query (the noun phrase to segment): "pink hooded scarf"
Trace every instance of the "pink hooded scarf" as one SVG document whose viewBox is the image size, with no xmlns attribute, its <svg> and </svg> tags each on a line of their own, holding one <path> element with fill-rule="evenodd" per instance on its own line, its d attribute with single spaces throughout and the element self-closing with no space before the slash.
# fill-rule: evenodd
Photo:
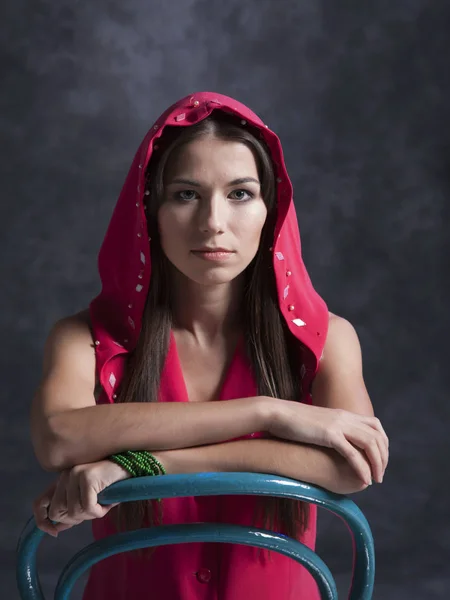
<svg viewBox="0 0 450 600">
<path fill-rule="evenodd" d="M 257 128 L 267 144 L 276 170 L 277 186 L 277 218 L 272 245 L 274 270 L 280 310 L 291 332 L 305 347 L 302 370 L 304 401 L 311 402 L 309 391 L 323 350 L 328 328 L 328 310 L 323 300 L 313 288 L 302 259 L 300 238 L 291 185 L 286 169 L 279 139 L 252 111 L 232 98 L 209 92 L 202 92 L 183 98 L 166 110 L 150 129 L 137 151 L 119 198 L 99 254 L 99 271 L 102 283 L 102 292 L 90 303 L 90 313 L 95 340 L 97 373 L 102 390 L 98 403 L 113 403 L 122 378 L 127 354 L 134 349 L 138 341 L 147 293 L 151 282 L 151 242 L 148 237 L 143 198 L 146 168 L 154 148 L 167 125 L 185 127 L 198 123 L 215 111 L 224 111 Z M 303 567 L 287 557 L 274 553 L 268 558 L 264 551 L 258 559 L 255 548 L 230 544 L 191 543 L 157 548 L 149 563 L 144 563 L 127 553 L 111 557 L 92 567 L 83 600 L 247 600 L 254 597 L 260 600 L 314 600 L 319 597 L 314 581 Z M 253 495 L 164 499 L 164 524 L 188 522 L 218 522 L 251 525 L 256 499 Z M 220 395 L 221 400 L 258 395 L 251 367 L 241 344 L 236 351 Z M 173 335 L 172 335 L 161 379 L 159 401 L 189 401 Z M 92 522 L 94 537 L 98 539 L 116 532 L 108 516 Z M 316 508 L 311 506 L 310 526 L 301 541 L 314 550 L 316 534 Z M 238 439 L 263 436 L 262 431 Z"/>
</svg>

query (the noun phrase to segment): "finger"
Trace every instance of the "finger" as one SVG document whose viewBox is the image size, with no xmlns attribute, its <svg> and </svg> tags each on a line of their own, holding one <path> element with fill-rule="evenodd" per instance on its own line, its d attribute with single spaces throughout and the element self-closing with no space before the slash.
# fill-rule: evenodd
<svg viewBox="0 0 450 600">
<path fill-rule="evenodd" d="M 58 532 L 55 525 L 54 525 L 49 521 L 45 521 L 47 522 L 42 522 L 41 524 L 37 525 L 38 529 L 51 536 L 56 538 L 58 534 Z"/>
<path fill-rule="evenodd" d="M 50 499 L 48 498 L 42 500 L 42 503 L 37 505 L 33 506 L 33 512 L 35 519 L 36 523 L 38 527 L 43 523 L 48 520 L 48 507 L 50 503 Z"/>
<path fill-rule="evenodd" d="M 68 479 L 67 486 L 67 512 L 68 518 L 70 522 L 75 521 L 84 520 L 83 513 L 84 512 L 83 507 L 81 503 L 80 490 L 80 484 L 79 475 L 75 472 L 71 472 Z"/>
<path fill-rule="evenodd" d="M 388 462 L 389 458 L 389 441 L 385 433 L 381 428 L 381 432 L 378 428 L 373 427 L 377 432 L 377 441 L 380 447 L 380 451 L 382 456 L 383 464 L 383 474 L 387 467 Z M 380 426 L 381 427 L 381 423 Z"/>
<path fill-rule="evenodd" d="M 389 457 L 389 439 L 380 421 L 377 417 L 365 415 L 358 415 L 354 414 L 353 416 L 357 423 L 366 427 L 369 427 L 372 431 L 376 431 L 377 437 L 377 442 L 380 448 L 382 458 L 383 470 L 383 475 L 388 463 Z"/>
<path fill-rule="evenodd" d="M 87 513 L 91 513 L 95 508 L 97 504 L 97 493 L 89 483 L 85 479 L 81 482 L 80 489 L 81 501 Z"/>
<path fill-rule="evenodd" d="M 389 451 L 385 436 L 377 429 L 369 427 L 367 430 L 370 435 L 374 435 L 374 439 L 375 439 L 378 446 L 378 451 L 380 455 L 381 459 L 381 478 L 379 482 L 383 480 L 384 473 L 387 466 L 388 461 L 389 457 Z"/>
<path fill-rule="evenodd" d="M 372 480 L 370 467 L 364 459 L 360 452 L 342 435 L 335 439 L 332 446 L 337 452 L 343 456 L 354 470 L 360 479 L 368 485 L 372 484 Z"/>
<path fill-rule="evenodd" d="M 382 461 L 382 469 L 380 483 L 382 483 L 384 478 L 385 471 L 387 464 L 387 460 L 386 449 L 382 440 L 378 439 L 377 438 L 377 442 L 379 449 L 380 454 Z"/>
<path fill-rule="evenodd" d="M 52 499 L 49 507 L 48 514 L 49 519 L 59 522 L 67 518 L 67 493 L 66 489 L 68 478 L 68 471 L 63 471 L 60 476 Z"/>
<path fill-rule="evenodd" d="M 34 509 L 33 512 L 37 528 L 38 528 L 44 532 L 56 537 L 57 533 L 55 527 L 48 517 L 48 505 L 51 502 L 48 498 L 48 504 L 40 506 Z"/>
<path fill-rule="evenodd" d="M 385 443 L 383 437 L 378 437 L 377 441 L 379 445 L 380 451 L 382 457 L 383 467 L 383 471 L 382 475 L 384 478 L 384 474 L 388 464 L 389 458 L 389 450 Z"/>
<path fill-rule="evenodd" d="M 364 451 L 371 466 L 373 479 L 378 483 L 381 483 L 384 472 L 382 456 L 375 432 L 369 427 L 362 428 L 362 425 L 351 430 L 346 436 L 347 440 L 357 447 Z"/>
<path fill-rule="evenodd" d="M 57 479 L 46 491 L 35 499 L 32 506 L 36 525 L 39 529 L 55 537 L 57 536 L 54 526 L 48 517 L 48 511 L 57 483 Z"/>
<path fill-rule="evenodd" d="M 98 503 L 98 497 L 97 492 L 84 477 L 80 482 L 80 489 L 81 501 L 85 511 L 85 519 L 91 519 L 102 518 L 112 507 L 118 504 L 113 505 L 103 506 Z"/>
<path fill-rule="evenodd" d="M 382 458 L 379 446 L 377 442 L 376 438 L 373 437 L 368 439 L 364 445 L 359 446 L 365 453 L 368 459 L 372 469 L 373 478 L 377 483 L 381 483 L 382 481 L 384 471 Z"/>
<path fill-rule="evenodd" d="M 48 506 L 50 505 L 51 497 L 42 495 L 33 502 L 33 514 L 37 523 L 42 522 L 46 520 L 48 515 Z"/>
<path fill-rule="evenodd" d="M 380 420 L 376 417 L 363 416 L 361 420 L 364 424 L 368 425 L 373 428 L 380 432 L 382 436 L 385 443 L 387 450 L 389 447 L 389 439 L 382 425 Z"/>
<path fill-rule="evenodd" d="M 377 430 L 376 431 L 375 438 L 377 442 L 382 461 L 382 474 L 383 476 L 386 469 L 389 457 L 389 449 L 384 436 Z"/>
</svg>

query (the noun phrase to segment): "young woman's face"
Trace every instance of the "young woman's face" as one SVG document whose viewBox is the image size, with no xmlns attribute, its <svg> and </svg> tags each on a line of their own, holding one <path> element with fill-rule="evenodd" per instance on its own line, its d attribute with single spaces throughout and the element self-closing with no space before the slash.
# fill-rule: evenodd
<svg viewBox="0 0 450 600">
<path fill-rule="evenodd" d="M 169 261 L 184 275 L 195 282 L 205 285 L 229 282 L 241 274 L 254 258 L 258 249 L 262 230 L 268 212 L 262 197 L 257 167 L 252 151 L 243 143 L 217 139 L 213 137 L 205 137 L 183 145 L 167 165 L 164 180 L 164 201 L 158 212 L 158 224 L 162 248 Z M 224 259 L 212 258 L 194 251 L 206 247 L 221 248 L 231 251 Z"/>
</svg>

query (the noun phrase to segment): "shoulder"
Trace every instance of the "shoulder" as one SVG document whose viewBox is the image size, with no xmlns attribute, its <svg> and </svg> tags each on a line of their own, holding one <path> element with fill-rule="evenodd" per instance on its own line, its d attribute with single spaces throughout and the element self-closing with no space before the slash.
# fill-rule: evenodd
<svg viewBox="0 0 450 600">
<path fill-rule="evenodd" d="M 88 309 L 62 318 L 55 322 L 52 327 L 49 334 L 49 339 L 56 343 L 64 343 L 82 341 L 94 345 L 92 334 L 91 323 Z"/>
<path fill-rule="evenodd" d="M 81 362 L 85 363 L 95 361 L 95 349 L 88 309 L 75 314 L 61 318 L 53 324 L 46 341 L 44 351 L 44 372 L 51 369 L 60 363 L 72 362 L 74 368 Z"/>
<path fill-rule="evenodd" d="M 313 403 L 324 406 L 344 409 L 363 414 L 373 414 L 372 405 L 368 395 L 364 381 L 361 347 L 357 333 L 353 325 L 348 320 L 329 312 L 329 328 L 318 370 L 312 386 Z"/>
<path fill-rule="evenodd" d="M 342 360 L 342 352 L 350 353 L 355 360 L 360 355 L 361 351 L 360 342 L 355 328 L 348 320 L 333 313 L 329 312 L 329 324 L 328 331 L 323 353 L 322 363 L 327 364 L 338 354 Z M 329 360 L 323 361 L 327 358 Z"/>
</svg>

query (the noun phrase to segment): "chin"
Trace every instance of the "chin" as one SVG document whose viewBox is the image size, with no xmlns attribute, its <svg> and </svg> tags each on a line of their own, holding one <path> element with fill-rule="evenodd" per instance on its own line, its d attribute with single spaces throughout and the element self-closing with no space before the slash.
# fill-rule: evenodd
<svg viewBox="0 0 450 600">
<path fill-rule="evenodd" d="M 243 270 L 230 269 L 230 268 L 219 267 L 221 268 L 216 267 L 201 271 L 189 269 L 184 270 L 178 269 L 182 276 L 188 280 L 196 283 L 200 285 L 221 285 L 229 283 L 233 281 L 243 273 Z"/>
<path fill-rule="evenodd" d="M 190 275 L 186 275 L 187 278 L 196 283 L 207 286 L 210 285 L 221 285 L 229 283 L 235 279 L 238 275 L 233 274 L 219 273 L 209 273 L 201 275 L 199 274 L 188 276 Z"/>
</svg>

